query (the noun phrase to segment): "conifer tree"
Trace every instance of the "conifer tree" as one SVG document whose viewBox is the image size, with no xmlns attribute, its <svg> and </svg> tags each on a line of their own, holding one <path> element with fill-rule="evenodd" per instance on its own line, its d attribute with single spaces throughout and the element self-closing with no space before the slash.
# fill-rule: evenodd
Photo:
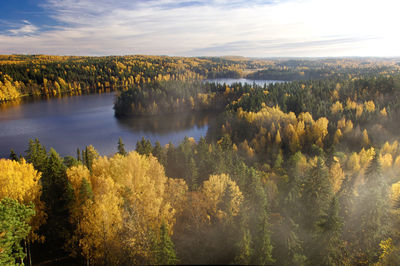
<svg viewBox="0 0 400 266">
<path fill-rule="evenodd" d="M 127 152 L 126 152 L 124 143 L 123 143 L 121 138 L 119 138 L 118 143 L 118 153 L 121 155 L 126 156 L 127 154 Z"/>
<path fill-rule="evenodd" d="M 10 152 L 9 158 L 14 161 L 18 161 L 19 160 L 18 157 L 13 149 L 11 149 Z"/>
<path fill-rule="evenodd" d="M 160 227 L 159 237 L 155 239 L 154 260 L 154 264 L 157 265 L 174 265 L 178 262 L 176 254 L 174 245 L 169 235 L 168 229 L 165 223 L 162 223 Z"/>
<path fill-rule="evenodd" d="M 353 224 L 355 223 L 353 230 L 355 232 L 353 240 L 358 248 L 359 252 L 358 251 L 355 257 L 356 261 L 368 261 L 368 263 L 375 263 L 379 259 L 380 251 L 379 243 L 388 236 L 389 224 L 388 216 L 389 206 L 389 194 L 388 185 L 382 173 L 382 168 L 379 159 L 379 152 L 377 151 L 373 159 L 372 159 L 365 172 L 365 183 L 359 187 L 358 192 L 359 196 L 356 202 Z"/>
<path fill-rule="evenodd" d="M 146 138 L 142 137 L 141 141 L 137 141 L 136 146 L 136 150 L 139 154 L 144 155 L 150 155 L 152 151 L 152 146 L 150 141 L 145 139 Z"/>
</svg>

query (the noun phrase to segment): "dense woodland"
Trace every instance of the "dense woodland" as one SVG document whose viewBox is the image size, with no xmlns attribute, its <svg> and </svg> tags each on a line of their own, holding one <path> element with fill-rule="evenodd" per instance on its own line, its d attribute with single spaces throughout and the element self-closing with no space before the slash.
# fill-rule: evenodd
<svg viewBox="0 0 400 266">
<path fill-rule="evenodd" d="M 395 64 L 352 60 L 354 72 L 307 80 L 278 83 L 262 86 L 247 84 L 221 85 L 197 80 L 205 73 L 181 74 L 189 79 L 155 80 L 118 87 L 115 110 L 117 116 L 155 116 L 162 113 L 209 111 L 218 112 L 218 118 L 209 125 L 207 136 L 197 141 L 186 137 L 179 145 L 152 143 L 144 138 L 136 143 L 136 151 L 126 151 L 122 139 L 116 144 L 116 154 L 102 157 L 89 143 L 74 155 L 61 158 L 54 149 L 47 150 L 38 140 L 30 140 L 25 154 L 18 156 L 11 150 L 10 159 L 0 159 L 0 264 L 41 262 L 74 264 L 117 265 L 148 264 L 220 264 L 295 265 L 400 265 L 400 162 L 399 127 L 400 79 Z M 340 68 L 332 61 L 300 61 L 286 61 L 294 68 L 307 64 L 316 71 L 328 63 Z M 49 58 L 69 64 L 82 64 L 82 58 Z M 241 58 L 233 58 L 239 67 L 248 68 Z M 220 64 L 229 59 L 200 59 Z M 98 59 L 115 63 L 116 57 Z M 253 60 L 254 69 L 260 68 L 259 61 Z M 17 80 L 16 75 L 9 72 L 7 77 Z M 350 61 L 343 61 L 343 70 Z M 274 67 L 281 63 L 276 59 Z M 21 56 L 22 63 L 28 60 Z"/>
<path fill-rule="evenodd" d="M 82 57 L 62 56 L 32 55 L 0 55 L 0 102 L 8 101 L 27 96 L 38 95 L 57 97 L 63 94 L 74 95 L 85 93 L 127 89 L 133 86 L 141 86 L 147 83 L 175 80 L 182 81 L 221 78 L 235 78 L 246 77 L 250 79 L 284 80 L 284 81 L 318 79 L 338 77 L 355 77 L 377 75 L 389 75 L 400 72 L 400 59 L 359 58 L 315 59 L 253 59 L 238 57 L 196 57 L 136 56 Z"/>
</svg>

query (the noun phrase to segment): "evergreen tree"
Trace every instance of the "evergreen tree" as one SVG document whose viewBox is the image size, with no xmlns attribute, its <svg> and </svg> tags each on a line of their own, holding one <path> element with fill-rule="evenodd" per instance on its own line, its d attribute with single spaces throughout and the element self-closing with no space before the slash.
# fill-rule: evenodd
<svg viewBox="0 0 400 266">
<path fill-rule="evenodd" d="M 87 167 L 90 171 L 92 168 L 93 161 L 99 157 L 99 155 L 96 149 L 91 145 L 88 146 L 87 145 L 84 151 L 82 151 L 83 162 Z"/>
<path fill-rule="evenodd" d="M 268 214 L 267 210 L 268 206 L 267 196 L 260 180 L 259 176 L 254 169 L 250 169 L 247 191 L 248 199 L 244 203 L 248 211 L 249 220 L 248 225 L 251 235 L 252 245 L 251 250 L 254 251 L 250 260 L 251 264 L 260 265 L 265 265 L 272 264 L 274 261 L 272 257 L 272 246 L 270 236 L 270 225 L 268 221 Z"/>
<path fill-rule="evenodd" d="M 79 190 L 79 202 L 83 203 L 87 200 L 89 199 L 93 199 L 93 192 L 90 183 L 85 179 L 87 178 L 83 178 L 82 181 L 82 183 Z"/>
<path fill-rule="evenodd" d="M 81 149 L 77 148 L 77 161 L 82 162 L 80 150 Z"/>
<path fill-rule="evenodd" d="M 315 254 L 319 248 L 317 243 L 313 242 L 319 231 L 319 224 L 322 218 L 326 216 L 333 195 L 333 191 L 329 179 L 329 175 L 323 159 L 319 156 L 316 166 L 312 168 L 304 183 L 304 189 L 302 193 L 302 199 L 303 207 L 301 219 L 301 224 L 304 231 L 301 239 L 304 241 L 304 250 L 309 260 L 316 256 Z"/>
<path fill-rule="evenodd" d="M 166 158 L 164 152 L 163 154 L 163 150 L 159 141 L 156 141 L 154 146 L 152 150 L 152 155 L 157 158 L 160 163 L 165 166 L 166 162 Z"/>
<path fill-rule="evenodd" d="M 340 265 L 344 263 L 341 259 L 343 254 L 342 251 L 343 245 L 342 247 L 341 234 L 342 224 L 341 220 L 339 216 L 339 203 L 336 197 L 333 197 L 330 204 L 329 208 L 326 214 L 322 216 L 320 221 L 318 224 L 318 230 L 314 238 L 314 242 L 312 255 L 308 258 L 311 265 Z"/>
<path fill-rule="evenodd" d="M 48 217 L 47 222 L 41 229 L 42 233 L 46 238 L 46 249 L 51 257 L 63 254 L 63 247 L 71 231 L 70 225 L 68 221 L 69 211 L 69 207 L 73 199 L 73 191 L 66 177 L 66 169 L 62 159 L 55 150 L 51 148 L 47 160 L 45 170 L 42 175 L 41 181 L 43 189 L 41 199 L 46 203 Z"/>
<path fill-rule="evenodd" d="M 378 261 L 380 255 L 380 251 L 379 243 L 388 236 L 389 222 L 388 212 L 390 207 L 389 196 L 389 190 L 388 185 L 382 174 L 382 168 L 379 159 L 379 154 L 377 151 L 373 159 L 372 159 L 365 172 L 365 183 L 359 187 L 358 192 L 359 196 L 356 202 L 354 221 L 355 224 L 353 229 L 355 233 L 353 241 L 354 241 L 358 250 L 355 257 L 356 261 L 366 261 L 369 263 L 374 263 Z"/>
<path fill-rule="evenodd" d="M 124 143 L 123 143 L 121 138 L 119 138 L 118 143 L 118 152 L 119 154 L 124 156 L 127 155 L 127 152 L 126 152 Z"/>
<path fill-rule="evenodd" d="M 14 150 L 12 149 L 11 148 L 9 157 L 11 160 L 18 161 L 19 159 Z"/>
<path fill-rule="evenodd" d="M 299 237 L 299 225 L 302 213 L 301 198 L 301 193 L 302 181 L 305 175 L 299 167 L 299 163 L 305 157 L 300 152 L 296 152 L 288 161 L 287 166 L 288 179 L 282 179 L 279 185 L 280 195 L 279 204 L 278 208 L 281 216 L 277 223 L 275 223 L 273 232 L 274 256 L 277 260 L 276 263 L 279 265 L 304 265 L 306 258 L 304 255 L 302 244 Z"/>
<path fill-rule="evenodd" d="M 45 171 L 47 160 L 47 154 L 44 146 L 41 145 L 38 139 L 32 140 L 32 138 L 29 142 L 28 149 L 25 151 L 26 155 L 25 157 L 27 161 L 33 164 L 36 170 L 43 172 Z"/>
<path fill-rule="evenodd" d="M 199 186 L 198 181 L 198 177 L 196 163 L 193 157 L 190 157 L 187 164 L 185 177 L 188 184 L 191 189 L 194 190 Z"/>
<path fill-rule="evenodd" d="M 154 257 L 154 264 L 157 265 L 175 265 L 178 261 L 176 256 L 175 249 L 174 245 L 169 235 L 168 229 L 165 223 L 162 223 L 160 230 L 159 236 L 156 240 L 155 242 Z"/>
<path fill-rule="evenodd" d="M 308 176 L 305 180 L 304 185 L 304 189 L 302 193 L 302 201 L 304 209 L 302 219 L 304 227 L 308 233 L 306 234 L 311 234 L 316 231 L 318 222 L 323 215 L 326 215 L 326 211 L 328 210 L 330 201 L 333 194 L 332 188 L 329 179 L 328 169 L 326 167 L 324 161 L 321 157 L 318 157 L 317 164 L 316 166 L 312 168 Z"/>
<path fill-rule="evenodd" d="M 150 155 L 152 151 L 152 146 L 150 141 L 145 139 L 146 138 L 142 137 L 141 141 L 137 141 L 136 146 L 136 150 L 139 154 L 144 155 Z"/>
</svg>

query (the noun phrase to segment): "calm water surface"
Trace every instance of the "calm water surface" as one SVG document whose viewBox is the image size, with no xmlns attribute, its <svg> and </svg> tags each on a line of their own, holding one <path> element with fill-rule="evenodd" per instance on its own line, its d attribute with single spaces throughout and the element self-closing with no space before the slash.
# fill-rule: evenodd
<svg viewBox="0 0 400 266">
<path fill-rule="evenodd" d="M 262 86 L 265 84 L 269 85 L 268 84 L 281 82 L 283 81 L 271 80 L 251 80 L 242 78 L 240 79 L 222 78 L 218 78 L 220 79 L 213 79 L 205 80 L 211 82 L 216 82 L 222 84 L 224 83 L 228 85 L 232 85 L 234 83 L 239 83 L 239 82 L 243 84 L 245 83 L 252 84 L 254 83 L 258 85 Z"/>
<path fill-rule="evenodd" d="M 91 144 L 103 155 L 109 155 L 115 153 L 119 136 L 123 139 L 127 150 L 135 149 L 136 142 L 144 136 L 154 144 L 158 140 L 162 146 L 170 142 L 177 144 L 186 136 L 192 137 L 196 140 L 206 135 L 209 121 L 216 115 L 206 114 L 192 114 L 188 113 L 156 117 L 135 117 L 124 119 L 118 119 L 114 117 L 113 103 L 114 99 L 114 93 L 97 94 L 36 100 L 13 106 L 0 105 L 0 157 L 9 157 L 10 149 L 14 149 L 17 154 L 23 154 L 27 148 L 29 139 L 36 138 L 48 149 L 52 147 L 63 156 L 69 155 L 75 156 L 77 147 L 81 149 Z M 218 79 L 217 82 L 230 84 L 238 81 L 243 83 L 248 80 Z M 272 81 L 261 81 L 268 83 Z"/>
</svg>

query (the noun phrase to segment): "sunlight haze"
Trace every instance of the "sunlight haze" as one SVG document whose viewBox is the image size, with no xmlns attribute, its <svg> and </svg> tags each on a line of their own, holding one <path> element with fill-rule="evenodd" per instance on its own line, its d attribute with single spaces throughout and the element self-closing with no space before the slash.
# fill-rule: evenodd
<svg viewBox="0 0 400 266">
<path fill-rule="evenodd" d="M 176 1 L 164 0 L 160 1 L 58 0 L 35 1 L 31 0 L 19 0 L 11 2 L 3 1 L 0 5 L 1 10 L 0 29 L 0 53 L 5 54 L 21 53 L 32 54 L 90 55 L 110 55 L 143 54 L 188 56 L 211 56 L 234 55 L 257 57 L 292 56 L 399 56 L 400 37 L 396 34 L 398 23 L 396 14 L 400 4 L 396 1 L 387 0 L 377 1 L 345 0 L 331 1 L 303 0 L 241 1 L 209 1 L 205 0 L 193 1 L 180 0 Z"/>
</svg>

